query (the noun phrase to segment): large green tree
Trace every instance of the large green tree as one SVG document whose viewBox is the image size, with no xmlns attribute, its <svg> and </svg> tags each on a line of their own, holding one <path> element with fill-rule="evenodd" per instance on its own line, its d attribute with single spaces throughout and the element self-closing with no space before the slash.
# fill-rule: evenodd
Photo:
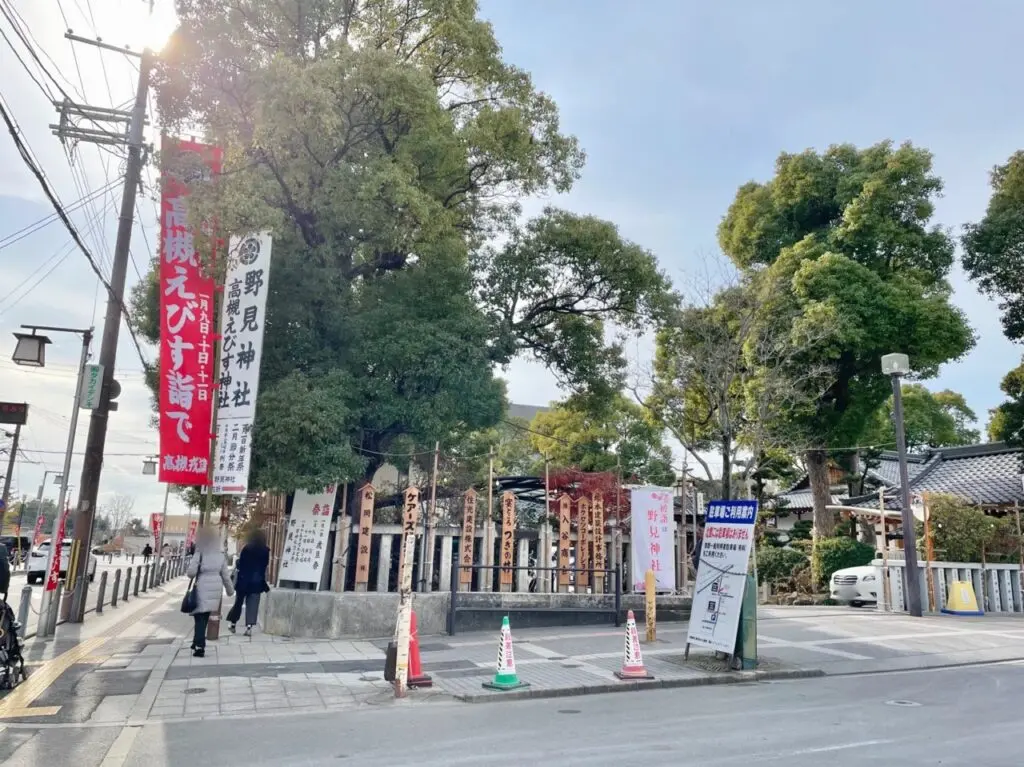
<svg viewBox="0 0 1024 767">
<path fill-rule="evenodd" d="M 962 394 L 947 389 L 933 393 L 921 384 L 915 383 L 903 386 L 904 426 L 908 449 L 914 450 L 975 444 L 980 441 L 980 432 L 972 426 L 977 416 L 968 406 Z M 863 437 L 865 442 L 877 446 L 895 446 L 892 396 L 876 412 Z"/>
<path fill-rule="evenodd" d="M 985 215 L 979 223 L 966 225 L 962 240 L 964 251 L 962 261 L 966 271 L 984 293 L 997 299 L 1002 313 L 1002 322 L 1007 338 L 1018 341 L 1024 339 L 1024 151 L 1018 151 L 1012 155 L 1006 163 L 993 168 L 990 178 L 992 193 Z"/>
<path fill-rule="evenodd" d="M 273 231 L 274 251 L 254 450 L 253 485 L 283 490 L 371 474 L 397 438 L 423 445 L 497 424 L 503 411 L 502 390 L 492 371 L 522 354 L 538 357 L 574 390 L 612 391 L 623 370 L 619 346 L 606 340 L 612 327 L 644 328 L 668 302 L 667 282 L 649 252 L 621 238 L 612 224 L 552 209 L 520 226 L 518 201 L 530 194 L 567 191 L 585 160 L 576 139 L 561 132 L 555 103 L 534 87 L 528 74 L 503 60 L 491 26 L 477 17 L 475 0 L 177 0 L 179 24 L 162 57 L 154 83 L 162 119 L 168 129 L 186 132 L 194 125 L 225 150 L 225 173 L 190 197 L 192 221 L 216 220 L 222 232 Z M 135 295 L 136 322 L 155 339 L 157 291 L 152 280 Z"/>
<path fill-rule="evenodd" d="M 991 441 L 1000 441 L 1019 446 L 1024 445 L 1024 363 L 1005 374 L 1000 387 L 1008 399 L 990 411 L 990 420 L 987 428 L 988 436 Z"/>
<path fill-rule="evenodd" d="M 761 305 L 765 322 L 785 316 L 795 339 L 826 321 L 835 331 L 788 359 L 794 370 L 811 365 L 827 365 L 832 371 L 832 383 L 812 407 L 781 414 L 788 427 L 799 426 L 807 448 L 805 455 L 814 501 L 815 535 L 832 535 L 835 518 L 826 511 L 829 495 L 828 449 L 858 446 L 875 412 L 890 394 L 890 382 L 880 371 L 880 356 L 890 352 L 907 353 L 916 372 L 926 377 L 937 372 L 938 366 L 967 352 L 974 340 L 964 314 L 950 303 L 951 289 L 946 279 L 953 262 L 953 242 L 941 228 L 930 223 L 941 180 L 932 173 L 931 154 L 907 143 L 899 147 L 884 142 L 862 150 L 849 145 L 834 146 L 822 153 L 781 154 L 774 177 L 766 183 L 751 182 L 741 187 L 719 228 L 719 243 L 739 269 L 767 274 L 778 288 Z"/>
<path fill-rule="evenodd" d="M 560 468 L 575 468 L 587 472 L 601 472 L 621 470 L 623 477 L 634 481 L 664 486 L 671 485 L 675 477 L 672 467 L 672 452 L 662 439 L 663 428 L 650 420 L 642 407 L 630 401 L 622 393 L 601 402 L 591 399 L 571 398 L 549 411 L 538 413 L 531 423 L 530 441 L 536 451 Z"/>
</svg>

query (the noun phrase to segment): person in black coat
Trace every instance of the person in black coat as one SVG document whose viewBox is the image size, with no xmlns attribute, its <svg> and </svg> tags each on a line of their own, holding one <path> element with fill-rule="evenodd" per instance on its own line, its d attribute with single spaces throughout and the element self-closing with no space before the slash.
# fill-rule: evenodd
<svg viewBox="0 0 1024 767">
<path fill-rule="evenodd" d="M 257 623 L 258 613 L 261 595 L 269 590 L 266 575 L 270 559 L 270 551 L 267 545 L 264 533 L 259 529 L 251 534 L 247 543 L 243 548 L 237 560 L 235 586 L 236 591 L 234 604 L 227 616 L 230 631 L 235 634 L 236 624 L 240 620 L 243 603 L 245 607 L 246 628 L 245 635 L 250 636 L 252 629 Z"/>
</svg>

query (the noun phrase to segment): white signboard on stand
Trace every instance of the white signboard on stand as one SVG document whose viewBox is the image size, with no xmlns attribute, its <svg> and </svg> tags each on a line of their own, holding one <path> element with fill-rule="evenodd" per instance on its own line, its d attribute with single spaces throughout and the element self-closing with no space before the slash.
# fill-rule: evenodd
<svg viewBox="0 0 1024 767">
<path fill-rule="evenodd" d="M 295 491 L 279 572 L 278 581 L 293 581 L 316 584 L 318 590 L 323 570 L 327 565 L 327 544 L 338 485 L 331 485 L 315 495 L 304 491 Z"/>
<path fill-rule="evenodd" d="M 213 493 L 225 495 L 246 495 L 248 488 L 252 443 L 252 431 L 255 418 L 266 312 L 272 242 L 270 232 L 230 239 L 229 262 L 221 308 L 221 352 L 217 370 L 219 381 L 217 408 L 217 435 L 213 482 Z"/>
<path fill-rule="evenodd" d="M 643 487 L 631 489 L 631 579 L 634 593 L 643 593 L 645 589 L 645 572 L 650 569 L 654 571 L 657 592 L 674 592 L 676 587 L 675 578 L 673 496 L 672 489 L 657 487 Z"/>
<path fill-rule="evenodd" d="M 758 510 L 757 501 L 713 501 L 709 503 L 705 519 L 705 526 L 688 631 L 687 643 L 731 655 L 734 651 L 754 534 L 754 527 Z"/>
</svg>

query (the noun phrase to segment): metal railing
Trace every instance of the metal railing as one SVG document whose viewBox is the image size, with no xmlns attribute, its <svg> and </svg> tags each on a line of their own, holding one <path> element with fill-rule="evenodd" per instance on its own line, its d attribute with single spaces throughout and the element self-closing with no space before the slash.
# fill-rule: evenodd
<svg viewBox="0 0 1024 767">
<path fill-rule="evenodd" d="M 485 565 L 481 564 L 468 565 L 452 563 L 451 571 L 450 596 L 447 623 L 447 633 L 453 636 L 456 632 L 456 618 L 459 611 L 473 611 L 490 610 L 494 611 L 543 612 L 554 610 L 570 612 L 609 613 L 616 628 L 621 625 L 622 579 L 619 569 L 599 568 L 581 568 L 568 571 L 579 579 L 582 574 L 587 574 L 589 583 L 596 583 L 599 576 L 605 584 L 610 581 L 611 589 L 606 592 L 560 592 L 556 590 L 542 591 L 531 587 L 524 591 L 514 589 L 518 573 L 526 571 L 527 576 L 548 572 L 553 583 L 557 583 L 555 576 L 568 572 L 558 567 Z M 481 605 L 480 596 L 495 594 L 531 594 L 554 601 L 566 601 L 558 598 L 587 597 L 612 597 L 612 607 L 597 606 L 577 607 L 571 605 L 547 607 L 527 603 L 489 607 Z M 460 572 L 469 571 L 477 576 L 478 583 L 480 574 L 489 575 L 493 584 L 499 585 L 497 590 L 488 589 L 471 591 L 459 591 Z M 540 576 L 528 579 L 530 584 L 536 581 L 539 588 Z M 503 573 L 511 576 L 501 585 L 501 577 Z"/>
<path fill-rule="evenodd" d="M 86 615 L 91 613 L 102 614 L 106 608 L 116 608 L 119 602 L 127 602 L 145 592 L 185 573 L 186 559 L 179 555 L 163 561 L 157 559 L 149 564 L 128 565 L 114 570 L 104 569 L 96 572 L 95 599 L 90 599 L 91 605 L 86 607 Z M 44 618 L 32 599 L 35 589 L 26 584 L 22 589 L 18 613 L 22 638 L 52 635 L 54 626 L 49 626 L 40 634 L 40 625 Z M 65 583 L 61 581 L 54 596 L 54 602 L 59 606 Z M 59 608 L 52 611 L 52 615 L 57 616 L 56 626 L 64 623 Z"/>
</svg>

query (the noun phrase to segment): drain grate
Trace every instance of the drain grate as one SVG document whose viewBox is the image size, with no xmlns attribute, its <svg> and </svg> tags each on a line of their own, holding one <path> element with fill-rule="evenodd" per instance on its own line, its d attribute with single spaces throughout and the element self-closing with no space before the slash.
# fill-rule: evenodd
<svg viewBox="0 0 1024 767">
<path fill-rule="evenodd" d="M 562 709 L 557 711 L 560 714 L 580 714 L 582 710 L 574 709 Z"/>
<path fill-rule="evenodd" d="M 561 667 L 564 668 L 569 669 L 580 668 L 583 666 L 580 664 L 574 664 L 570 663 L 568 664 L 561 664 Z"/>
<path fill-rule="evenodd" d="M 889 700 L 891 701 L 886 701 L 885 705 L 893 706 L 898 707 L 919 707 L 922 705 L 920 703 L 908 700 Z"/>
<path fill-rule="evenodd" d="M 201 687 L 196 687 L 194 688 L 190 688 L 185 690 L 185 695 L 190 695 L 199 694 L 207 692 L 207 688 Z"/>
</svg>

